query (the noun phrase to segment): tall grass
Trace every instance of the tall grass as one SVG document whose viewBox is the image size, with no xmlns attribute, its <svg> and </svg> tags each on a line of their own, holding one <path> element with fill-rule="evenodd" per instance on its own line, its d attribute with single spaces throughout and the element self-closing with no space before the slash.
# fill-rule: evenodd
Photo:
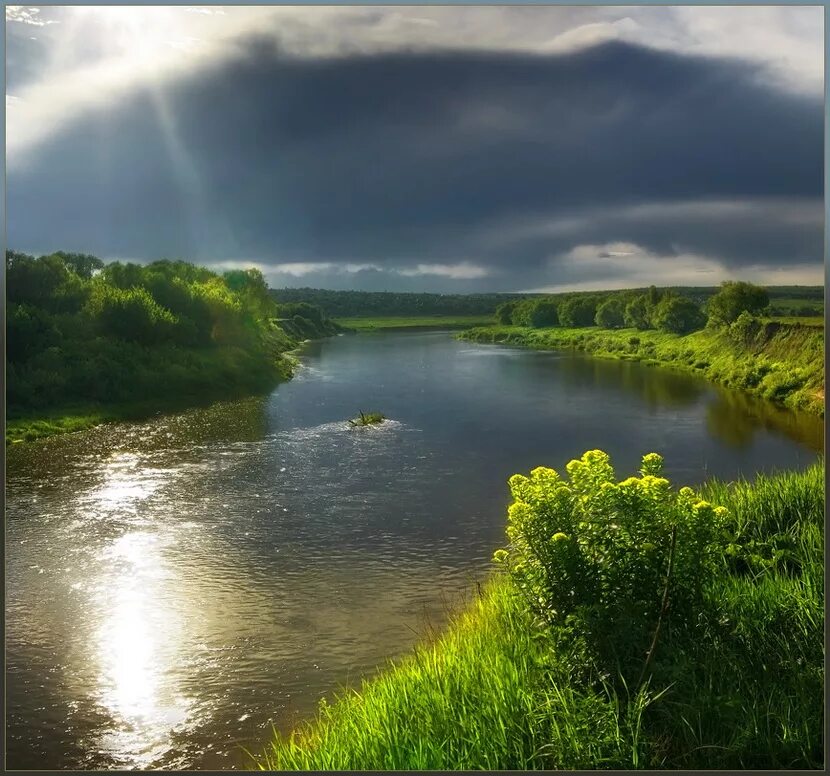
<svg viewBox="0 0 830 776">
<path fill-rule="evenodd" d="M 717 617 L 704 628 L 705 637 L 691 640 L 667 626 L 650 681 L 639 687 L 618 687 L 598 673 L 579 669 L 579 646 L 567 652 L 534 617 L 508 575 L 498 574 L 437 642 L 417 647 L 412 654 L 353 691 L 343 693 L 288 736 L 277 735 L 254 763 L 264 770 L 306 770 L 672 768 L 820 768 L 823 763 L 823 561 L 824 465 L 822 460 L 803 473 L 786 473 L 739 483 L 710 482 L 703 490 L 702 497 L 728 508 L 730 537 L 748 559 L 742 566 L 724 554 L 718 574 L 705 581 L 708 594 L 717 604 Z M 774 555 L 783 539 L 789 538 L 788 554 Z"/>
</svg>

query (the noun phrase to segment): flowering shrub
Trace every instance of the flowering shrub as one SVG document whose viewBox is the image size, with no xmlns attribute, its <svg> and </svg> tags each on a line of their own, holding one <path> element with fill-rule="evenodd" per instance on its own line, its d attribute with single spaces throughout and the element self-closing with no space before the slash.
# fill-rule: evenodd
<svg viewBox="0 0 830 776">
<path fill-rule="evenodd" d="M 657 628 L 694 629 L 703 613 L 703 583 L 724 551 L 723 526 L 726 510 L 701 500 L 690 487 L 673 491 L 668 480 L 660 476 L 663 460 L 654 452 L 643 457 L 639 475 L 617 482 L 608 454 L 594 449 L 566 466 L 570 482 L 550 468 L 538 467 L 529 476 L 515 475 L 508 480 L 514 501 L 509 508 L 509 548 L 497 551 L 493 559 L 504 565 L 536 614 L 548 625 L 576 635 L 586 643 L 604 671 L 622 675 L 645 664 Z"/>
</svg>

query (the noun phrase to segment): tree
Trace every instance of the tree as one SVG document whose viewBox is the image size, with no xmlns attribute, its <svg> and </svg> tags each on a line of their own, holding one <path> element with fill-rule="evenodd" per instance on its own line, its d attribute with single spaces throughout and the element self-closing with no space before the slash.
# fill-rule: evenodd
<svg viewBox="0 0 830 776">
<path fill-rule="evenodd" d="M 517 303 L 515 307 L 513 308 L 511 316 L 511 321 L 513 325 L 524 326 L 531 326 L 530 315 L 534 303 L 534 299 L 526 299 Z"/>
<path fill-rule="evenodd" d="M 95 283 L 88 303 L 85 309 L 88 315 L 95 320 L 102 334 L 111 335 L 117 338 L 143 344 L 150 344 L 160 342 L 170 338 L 176 323 L 174 316 L 166 309 L 160 306 L 144 288 L 121 289 L 102 283 Z"/>
<path fill-rule="evenodd" d="M 594 325 L 596 312 L 596 299 L 592 297 L 580 296 L 578 297 L 572 297 L 564 302 L 559 307 L 559 319 L 562 326 L 574 328 L 577 327 L 585 327 Z"/>
<path fill-rule="evenodd" d="M 617 296 L 612 296 L 603 301 L 597 308 L 595 319 L 596 324 L 601 327 L 610 329 L 623 327 L 625 325 L 624 314 L 624 308 L 622 300 Z"/>
<path fill-rule="evenodd" d="M 61 251 L 57 251 L 54 255 L 60 257 L 68 268 L 84 279 L 90 279 L 96 271 L 104 268 L 104 262 L 97 257 L 92 255 L 79 253 L 69 253 Z"/>
<path fill-rule="evenodd" d="M 518 303 L 517 301 L 510 301 L 500 304 L 496 309 L 495 314 L 496 320 L 499 324 L 506 325 L 510 325 L 512 322 L 512 314 Z"/>
<path fill-rule="evenodd" d="M 652 328 L 648 298 L 644 293 L 634 299 L 626 305 L 624 313 L 624 322 L 626 326 L 643 330 Z"/>
<path fill-rule="evenodd" d="M 741 281 L 725 281 L 722 285 L 720 290 L 709 301 L 706 311 L 710 322 L 717 325 L 726 325 L 734 322 L 745 311 L 752 315 L 758 315 L 769 306 L 769 296 L 765 288 Z"/>
<path fill-rule="evenodd" d="M 535 302 L 530 312 L 530 325 L 535 328 L 539 328 L 555 326 L 559 323 L 558 308 L 557 304 L 551 299 L 540 299 Z"/>
<path fill-rule="evenodd" d="M 663 297 L 654 311 L 653 321 L 656 328 L 661 331 L 679 334 L 684 334 L 701 328 L 705 325 L 706 319 L 699 307 L 689 298 L 677 295 Z"/>
</svg>

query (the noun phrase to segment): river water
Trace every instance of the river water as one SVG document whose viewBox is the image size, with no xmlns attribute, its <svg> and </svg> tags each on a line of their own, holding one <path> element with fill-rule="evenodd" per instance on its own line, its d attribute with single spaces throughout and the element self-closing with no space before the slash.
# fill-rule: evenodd
<svg viewBox="0 0 830 776">
<path fill-rule="evenodd" d="M 665 456 L 667 473 L 678 485 L 808 465 L 822 448 L 822 423 L 684 375 L 630 363 L 467 343 L 441 332 L 347 335 L 308 345 L 298 375 L 266 397 L 227 403 L 136 424 L 119 424 L 11 448 L 7 466 L 6 572 L 7 768 L 245 768 L 250 764 L 241 747 L 255 750 L 268 739 L 272 726 L 284 731 L 313 712 L 320 698 L 370 675 L 444 623 L 488 572 L 490 556 L 503 541 L 509 476 L 543 464 L 562 470 L 567 461 L 594 447 L 609 451 L 621 477 L 635 472 L 642 454 L 656 450 Z M 350 429 L 344 421 L 361 411 L 382 411 L 392 422 L 365 429 Z"/>
</svg>

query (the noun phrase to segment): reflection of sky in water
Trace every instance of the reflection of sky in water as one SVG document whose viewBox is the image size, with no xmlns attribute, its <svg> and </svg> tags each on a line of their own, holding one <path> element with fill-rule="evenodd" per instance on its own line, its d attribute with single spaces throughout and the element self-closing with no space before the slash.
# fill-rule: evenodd
<svg viewBox="0 0 830 776">
<path fill-rule="evenodd" d="M 667 450 L 673 477 L 692 483 L 709 472 L 732 478 L 743 469 L 805 465 L 813 457 L 800 429 L 820 435 L 821 422 L 717 397 L 703 383 L 643 367 L 472 345 L 434 334 L 345 338 L 309 346 L 310 365 L 266 400 L 236 402 L 137 425 L 112 426 L 15 452 L 9 470 L 7 537 L 7 645 L 11 763 L 22 767 L 143 768 L 233 767 L 246 764 L 240 749 L 267 741 L 272 723 L 283 729 L 313 710 L 320 695 L 368 674 L 411 646 L 428 622 L 440 628 L 454 602 L 489 570 L 492 550 L 503 542 L 508 475 L 542 464 L 561 469 L 569 458 L 595 446 L 610 450 L 620 472 L 633 468 L 648 449 Z M 380 410 L 394 421 L 381 426 L 350 430 L 344 421 L 362 411 Z M 740 423 L 740 447 L 728 432 Z"/>
</svg>

